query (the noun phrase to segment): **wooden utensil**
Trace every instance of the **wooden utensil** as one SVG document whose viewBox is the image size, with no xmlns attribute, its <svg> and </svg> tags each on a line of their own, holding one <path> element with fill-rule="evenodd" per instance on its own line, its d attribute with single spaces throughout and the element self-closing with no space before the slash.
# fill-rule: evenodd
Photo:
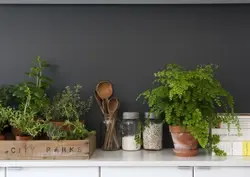
<svg viewBox="0 0 250 177">
<path fill-rule="evenodd" d="M 96 101 L 98 104 L 102 113 L 103 115 L 104 113 L 104 108 L 102 102 L 102 100 L 99 96 L 95 90 L 94 94 Z"/>
<path fill-rule="evenodd" d="M 111 118 L 112 117 L 113 119 L 113 116 L 118 109 L 119 105 L 119 103 L 118 99 L 113 97 L 114 98 L 109 99 L 108 102 L 108 112 Z"/>
<path fill-rule="evenodd" d="M 112 96 L 113 92 L 112 84 L 110 82 L 106 81 L 102 81 L 98 83 L 96 87 L 96 91 L 98 95 L 104 102 L 103 105 L 104 103 L 104 113 L 108 113 L 108 109 L 107 107 L 108 103 L 108 99 Z"/>
<path fill-rule="evenodd" d="M 116 115 L 115 115 L 118 111 L 120 104 L 118 99 L 116 98 L 111 98 L 108 102 L 108 112 L 111 118 L 112 123 L 110 127 L 109 132 L 108 140 L 109 144 L 108 147 L 110 147 L 112 142 L 112 138 L 113 138 L 118 149 L 119 145 L 118 141 L 117 139 L 115 127 L 116 121 Z"/>
</svg>

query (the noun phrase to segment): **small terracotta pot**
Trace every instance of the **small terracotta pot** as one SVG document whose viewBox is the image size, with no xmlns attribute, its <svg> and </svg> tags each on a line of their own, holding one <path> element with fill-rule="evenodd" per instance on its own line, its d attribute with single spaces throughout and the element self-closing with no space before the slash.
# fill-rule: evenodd
<svg viewBox="0 0 250 177">
<path fill-rule="evenodd" d="M 11 127 L 12 134 L 15 136 L 17 136 L 21 135 L 21 134 L 20 130 L 14 127 Z"/>
<path fill-rule="evenodd" d="M 5 140 L 5 136 L 4 135 L 0 135 L 0 140 Z"/>
<path fill-rule="evenodd" d="M 62 125 L 65 123 L 61 121 L 51 121 L 52 124 L 58 127 L 60 127 L 64 130 L 69 131 L 73 128 L 72 127 L 68 125 Z M 79 121 L 83 123 L 81 124 L 84 124 L 84 121 L 83 120 Z"/>
<path fill-rule="evenodd" d="M 16 136 L 16 139 L 17 141 L 22 140 L 32 140 L 34 138 L 30 136 Z"/>
<path fill-rule="evenodd" d="M 177 156 L 186 157 L 196 156 L 198 152 L 198 142 L 187 130 L 187 129 L 180 126 L 169 126 L 169 129 L 171 133 L 174 145 L 174 149 L 173 151 L 175 152 Z"/>
</svg>

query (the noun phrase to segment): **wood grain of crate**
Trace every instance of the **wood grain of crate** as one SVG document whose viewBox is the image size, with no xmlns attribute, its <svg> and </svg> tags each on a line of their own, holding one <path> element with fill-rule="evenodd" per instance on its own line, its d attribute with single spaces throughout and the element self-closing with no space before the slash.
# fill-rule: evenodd
<svg viewBox="0 0 250 177">
<path fill-rule="evenodd" d="M 92 135 L 84 140 L 62 140 L 58 141 L 50 140 L 43 140 L 21 141 L 11 141 L 13 140 L 0 141 L 0 159 L 3 160 L 65 160 L 86 159 L 90 159 L 96 148 L 96 136 Z"/>
</svg>

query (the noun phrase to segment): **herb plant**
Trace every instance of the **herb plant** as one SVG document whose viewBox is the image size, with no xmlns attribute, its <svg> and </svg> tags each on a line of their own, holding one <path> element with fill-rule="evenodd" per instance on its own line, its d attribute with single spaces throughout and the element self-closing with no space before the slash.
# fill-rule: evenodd
<svg viewBox="0 0 250 177">
<path fill-rule="evenodd" d="M 224 151 L 220 150 L 217 146 L 219 142 L 219 136 L 216 135 L 212 136 L 210 130 L 214 127 L 218 126 L 220 122 L 229 123 L 234 123 L 240 132 L 240 129 L 237 117 L 234 114 L 234 101 L 232 96 L 221 85 L 219 81 L 215 79 L 215 71 L 218 67 L 211 64 L 209 65 L 205 65 L 197 66 L 197 68 L 192 70 L 186 70 L 180 66 L 175 64 L 169 64 L 164 70 L 154 73 L 155 79 L 153 83 L 154 88 L 147 90 L 140 94 L 138 98 L 143 97 L 145 102 L 149 105 L 150 111 L 158 115 L 163 113 L 165 116 L 165 120 L 169 125 L 173 125 L 186 127 L 203 148 L 207 148 L 210 152 L 213 151 L 218 155 L 226 155 Z M 218 116 L 218 109 L 224 112 L 224 116 Z"/>
<path fill-rule="evenodd" d="M 13 115 L 10 120 L 11 127 L 12 126 L 16 128 L 21 132 L 21 136 L 30 136 L 34 137 L 41 133 L 43 128 L 43 123 L 34 119 L 34 113 L 31 112 L 24 114 L 20 111 L 18 110 L 14 110 Z"/>
<path fill-rule="evenodd" d="M 27 112 L 28 111 L 32 111 L 36 115 L 40 116 L 48 106 L 49 104 L 49 99 L 46 93 L 46 91 L 49 87 L 52 82 L 52 80 L 48 77 L 44 76 L 43 71 L 50 65 L 45 61 L 41 60 L 39 56 L 38 56 L 36 60 L 34 62 L 28 73 L 26 73 L 32 80 L 28 82 L 24 82 L 17 85 L 15 88 L 13 95 L 17 100 L 19 104 L 19 109 L 22 110 L 24 109 L 27 96 L 29 95 L 30 99 L 30 103 L 28 107 L 26 107 Z M 27 89 L 28 87 L 29 92 L 28 94 Z"/>
<path fill-rule="evenodd" d="M 80 93 L 82 86 L 78 85 L 74 85 L 72 89 L 70 86 L 66 86 L 64 90 L 56 95 L 53 100 L 52 103 L 48 108 L 46 112 L 46 118 L 50 120 L 59 121 L 63 121 L 67 120 L 72 121 L 78 120 L 81 116 L 87 113 L 90 109 L 92 105 L 93 101 L 92 97 L 85 101 L 81 100 Z"/>
<path fill-rule="evenodd" d="M 95 133 L 94 131 L 88 131 L 85 126 L 86 125 L 82 124 L 79 120 L 71 122 L 69 121 L 65 121 L 64 126 L 68 126 L 71 128 L 68 130 L 66 130 L 61 127 L 55 126 L 53 123 L 49 122 L 44 125 L 44 131 L 51 140 L 82 140 L 86 138 L 92 134 L 96 134 Z"/>
<path fill-rule="evenodd" d="M 32 89 L 26 85 L 24 85 L 20 88 L 22 88 L 22 92 L 26 95 L 25 99 L 26 100 L 22 102 L 22 110 L 16 110 L 12 108 L 9 108 L 10 113 L 8 116 L 10 120 L 10 124 L 11 126 L 16 128 L 21 132 L 21 136 L 30 136 L 34 137 L 41 133 L 43 128 L 43 124 L 42 121 L 38 121 L 36 118 L 36 113 L 38 112 L 32 112 L 34 111 L 30 110 L 31 107 Z"/>
</svg>

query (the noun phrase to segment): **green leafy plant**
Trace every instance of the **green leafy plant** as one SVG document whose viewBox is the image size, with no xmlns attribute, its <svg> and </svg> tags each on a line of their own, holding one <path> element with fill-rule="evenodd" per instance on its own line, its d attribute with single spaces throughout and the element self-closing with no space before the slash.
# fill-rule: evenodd
<svg viewBox="0 0 250 177">
<path fill-rule="evenodd" d="M 21 136 L 30 136 L 34 137 L 38 135 L 42 132 L 43 127 L 43 123 L 39 121 L 34 119 L 34 113 L 29 112 L 29 113 L 24 114 L 20 111 L 18 110 L 14 110 L 13 115 L 10 120 L 10 124 L 11 126 L 16 128 L 21 132 Z"/>
<path fill-rule="evenodd" d="M 87 113 L 90 109 L 93 103 L 93 98 L 91 97 L 87 100 L 85 101 L 81 100 L 80 93 L 82 86 L 78 85 L 74 85 L 72 89 L 70 86 L 66 86 L 64 90 L 56 95 L 53 100 L 51 105 L 48 108 L 46 112 L 46 118 L 50 120 L 61 121 L 70 120 L 68 121 L 73 121 L 77 120 L 83 115 Z"/>
<path fill-rule="evenodd" d="M 15 87 L 13 95 L 16 99 L 20 110 L 23 110 L 25 106 L 27 96 L 28 96 L 29 93 L 30 99 L 30 103 L 28 107 L 26 107 L 27 112 L 28 111 L 32 111 L 36 115 L 40 116 L 48 106 L 49 104 L 49 99 L 46 93 L 46 91 L 49 87 L 52 82 L 52 80 L 48 77 L 44 76 L 43 72 L 49 65 L 47 61 L 40 60 L 40 56 L 38 56 L 36 60 L 34 62 L 29 72 L 25 74 L 30 77 L 32 80 L 28 82 L 24 82 L 19 84 Z M 30 93 L 26 92 L 28 87 L 29 92 Z"/>
<path fill-rule="evenodd" d="M 8 127 L 8 123 L 9 117 L 12 117 L 13 113 L 12 108 L 8 107 L 3 107 L 5 106 L 0 105 L 0 134 L 3 132 L 4 128 Z"/>
<path fill-rule="evenodd" d="M 36 113 L 38 112 L 34 112 L 31 110 L 29 110 L 31 102 L 32 94 L 32 90 L 27 85 L 23 85 L 22 87 L 22 91 L 26 96 L 25 102 L 21 103 L 24 105 L 22 106 L 23 110 L 16 110 L 12 108 L 6 108 L 6 110 L 9 110 L 10 114 L 9 113 L 8 117 L 10 120 L 10 125 L 15 128 L 16 128 L 21 132 L 21 136 L 30 136 L 34 137 L 41 133 L 43 128 L 43 122 L 36 119 Z"/>
<path fill-rule="evenodd" d="M 69 130 L 65 129 L 64 129 L 61 127 L 56 126 L 52 123 L 50 122 L 46 123 L 44 127 L 44 131 L 50 139 L 55 140 L 82 140 L 95 133 L 94 131 L 88 131 L 85 126 L 86 125 L 82 124 L 79 120 L 71 122 L 69 121 L 65 121 L 64 126 L 69 126 L 70 128 Z"/>
<path fill-rule="evenodd" d="M 183 126 L 188 129 L 195 139 L 197 139 L 202 148 L 206 148 L 210 151 L 214 151 L 218 155 L 226 155 L 224 151 L 220 150 L 217 146 L 219 139 L 217 135 L 212 136 L 210 130 L 220 124 L 218 123 L 234 123 L 240 132 L 238 120 L 234 113 L 234 104 L 233 97 L 221 85 L 219 81 L 215 79 L 215 71 L 218 67 L 211 64 L 209 65 L 205 65 L 197 66 L 197 68 L 192 70 L 186 70 L 180 66 L 175 64 L 169 64 L 164 70 L 154 73 L 155 79 L 153 83 L 154 88 L 147 90 L 140 94 L 138 98 L 143 97 L 145 102 L 149 105 L 150 111 L 157 115 L 164 114 L 165 116 L 165 122 L 171 125 Z M 222 116 L 218 116 L 218 109 L 226 113 Z"/>
<path fill-rule="evenodd" d="M 52 140 L 61 140 L 66 139 L 67 135 L 67 130 L 66 132 L 63 128 L 62 130 L 62 127 L 55 126 L 53 123 L 49 122 L 45 124 L 44 127 L 44 128 L 43 132 L 47 134 L 48 137 Z"/>
</svg>

